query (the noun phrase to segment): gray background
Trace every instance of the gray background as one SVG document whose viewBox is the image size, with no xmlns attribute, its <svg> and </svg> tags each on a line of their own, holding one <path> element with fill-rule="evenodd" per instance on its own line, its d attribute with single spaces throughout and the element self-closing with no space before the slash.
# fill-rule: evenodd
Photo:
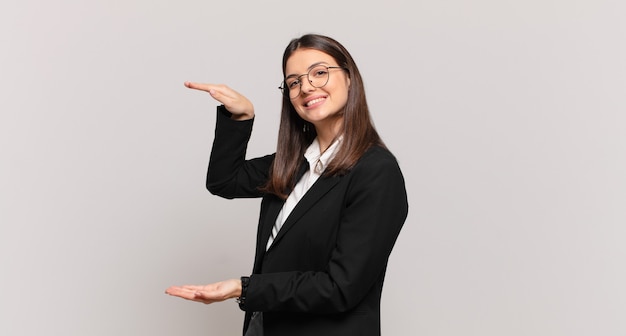
<svg viewBox="0 0 626 336">
<path fill-rule="evenodd" d="M 0 289 L 0 335 L 238 335 L 243 317 L 233 301 L 207 306 L 166 296 L 163 292 L 170 284 L 201 284 L 245 275 L 251 268 L 259 200 L 228 201 L 210 195 L 203 186 L 215 119 L 215 103 L 208 95 L 183 88 L 186 80 L 229 84 L 254 101 L 257 115 L 249 156 L 263 155 L 274 151 L 278 120 L 281 53 L 291 38 L 310 32 L 327 34 L 341 41 L 352 53 L 363 74 L 375 124 L 405 171 L 411 212 L 391 258 L 383 299 L 383 333 L 389 335 L 626 335 L 626 228 L 626 103 L 626 5 L 622 0 L 440 1 L 313 1 L 183 1 L 127 0 L 61 1 L 5 0 L 0 5 Z"/>
</svg>

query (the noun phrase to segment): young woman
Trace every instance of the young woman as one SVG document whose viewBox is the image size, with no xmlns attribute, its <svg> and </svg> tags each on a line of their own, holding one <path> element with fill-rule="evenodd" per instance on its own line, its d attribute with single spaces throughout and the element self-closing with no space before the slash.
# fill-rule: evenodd
<svg viewBox="0 0 626 336">
<path fill-rule="evenodd" d="M 254 106 L 244 97 L 225 85 L 184 83 L 189 88 L 205 91 L 222 104 L 218 107 L 216 132 L 208 168 L 207 188 L 211 193 L 227 198 L 262 197 L 258 227 L 256 255 L 251 275 L 202 286 L 174 286 L 167 289 L 168 294 L 199 302 L 210 303 L 236 298 L 245 314 L 244 335 L 287 336 L 317 336 L 380 335 L 380 302 L 387 261 L 407 215 L 408 208 L 404 179 L 394 156 L 387 150 L 373 126 L 366 101 L 363 82 L 354 60 L 342 45 L 329 37 L 309 34 L 291 41 L 283 55 L 283 102 L 276 154 L 249 160 L 244 158 L 254 119 Z"/>
</svg>

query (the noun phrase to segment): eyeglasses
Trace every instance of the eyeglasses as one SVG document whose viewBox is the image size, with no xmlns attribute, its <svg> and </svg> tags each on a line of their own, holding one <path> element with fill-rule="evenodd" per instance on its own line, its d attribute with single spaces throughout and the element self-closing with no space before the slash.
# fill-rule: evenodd
<svg viewBox="0 0 626 336">
<path fill-rule="evenodd" d="M 324 87 L 328 82 L 330 69 L 345 69 L 345 67 L 318 65 L 310 69 L 308 73 L 297 76 L 293 76 L 286 79 L 284 81 L 279 88 L 285 95 L 288 95 L 292 99 L 296 98 L 301 93 L 302 83 L 301 78 L 306 76 L 310 85 L 316 88 Z"/>
</svg>

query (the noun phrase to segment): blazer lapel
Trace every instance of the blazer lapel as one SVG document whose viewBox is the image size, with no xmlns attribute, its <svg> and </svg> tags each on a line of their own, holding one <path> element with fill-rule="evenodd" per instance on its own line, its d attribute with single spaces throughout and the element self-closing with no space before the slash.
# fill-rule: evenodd
<svg viewBox="0 0 626 336">
<path fill-rule="evenodd" d="M 257 255 L 261 256 L 261 260 L 266 251 L 266 247 L 268 242 L 275 222 L 277 217 L 285 202 L 277 197 L 273 196 L 275 199 L 269 202 L 265 219 L 262 223 L 262 227 L 260 229 L 260 237 L 259 242 L 257 248 Z"/>
<path fill-rule="evenodd" d="M 255 264 L 255 269 L 259 269 L 266 251 L 266 247 L 270 237 L 272 229 L 281 210 L 285 202 L 286 201 L 272 195 L 270 200 L 268 198 L 266 214 L 263 217 L 259 233 L 260 235 L 256 253 L 257 256 Z M 309 165 L 307 161 L 303 157 L 302 163 L 297 174 L 297 181 L 301 178 L 308 169 Z"/>
<path fill-rule="evenodd" d="M 320 177 L 305 194 L 292 211 L 281 228 L 270 249 L 277 244 L 288 231 L 292 227 L 297 223 L 298 219 L 304 215 L 310 208 L 316 204 L 318 200 L 331 190 L 340 180 L 340 176 L 326 178 Z M 278 214 L 278 211 L 274 217 L 274 220 Z M 267 240 L 265 240 L 266 244 Z"/>
</svg>

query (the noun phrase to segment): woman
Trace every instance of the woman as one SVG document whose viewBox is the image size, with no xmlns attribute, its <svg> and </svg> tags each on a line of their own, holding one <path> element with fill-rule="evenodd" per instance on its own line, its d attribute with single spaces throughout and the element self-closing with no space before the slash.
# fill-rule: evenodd
<svg viewBox="0 0 626 336">
<path fill-rule="evenodd" d="M 211 193 L 227 198 L 262 197 L 255 260 L 252 275 L 203 286 L 174 286 L 166 290 L 168 294 L 204 303 L 210 303 L 237 298 L 241 309 L 245 311 L 244 335 L 287 336 L 380 335 L 380 304 L 383 282 L 388 258 L 407 215 L 408 207 L 403 176 L 394 157 L 385 147 L 372 124 L 359 71 L 350 54 L 340 43 L 328 37 L 309 34 L 291 41 L 283 56 L 283 102 L 276 154 L 245 161 L 245 155 L 254 117 L 253 105 L 243 96 L 224 85 L 184 83 L 189 88 L 205 91 L 222 104 L 218 108 L 216 133 L 209 163 L 207 187 Z"/>
</svg>

